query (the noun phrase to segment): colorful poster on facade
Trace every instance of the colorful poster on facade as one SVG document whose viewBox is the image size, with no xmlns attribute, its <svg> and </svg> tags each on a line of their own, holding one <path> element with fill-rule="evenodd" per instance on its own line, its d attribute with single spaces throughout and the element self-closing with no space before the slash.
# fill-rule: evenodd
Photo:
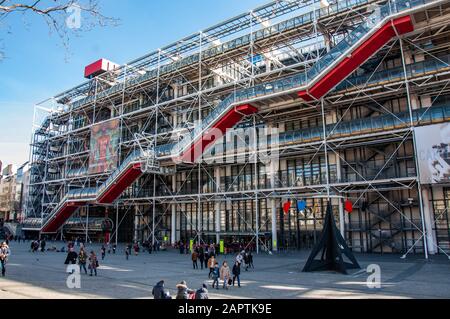
<svg viewBox="0 0 450 319">
<path fill-rule="evenodd" d="M 112 120 L 107 122 L 95 125 L 91 129 L 90 157 L 89 160 L 89 174 L 98 174 L 114 170 L 117 166 L 118 158 L 118 146 L 120 138 L 119 125 L 119 120 Z"/>
<path fill-rule="evenodd" d="M 417 147 L 417 152 L 420 177 L 421 183 L 426 184 L 450 183 L 450 123 L 445 123 L 428 126 L 415 128 Z"/>
</svg>

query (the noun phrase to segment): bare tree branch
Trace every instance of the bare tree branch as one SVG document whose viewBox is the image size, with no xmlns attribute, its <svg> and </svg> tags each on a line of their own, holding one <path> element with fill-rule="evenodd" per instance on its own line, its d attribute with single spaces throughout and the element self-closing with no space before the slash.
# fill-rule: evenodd
<svg viewBox="0 0 450 319">
<path fill-rule="evenodd" d="M 19 2 L 12 0 L 0 0 L 0 22 L 7 20 L 8 15 L 17 14 L 21 14 L 25 16 L 31 14 L 42 17 L 49 28 L 49 33 L 56 33 L 61 40 L 64 47 L 68 54 L 70 37 L 80 35 L 82 32 L 90 30 L 98 26 L 102 27 L 110 25 L 115 26 L 119 23 L 118 19 L 106 16 L 102 14 L 101 9 L 97 0 L 35 0 L 29 1 L 23 0 Z M 4 56 L 4 52 L 0 49 L 0 62 Z"/>
</svg>

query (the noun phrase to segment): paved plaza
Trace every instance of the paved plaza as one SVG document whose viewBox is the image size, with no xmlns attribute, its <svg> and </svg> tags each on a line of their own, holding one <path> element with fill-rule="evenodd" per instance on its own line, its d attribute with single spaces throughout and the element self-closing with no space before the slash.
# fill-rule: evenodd
<svg viewBox="0 0 450 319">
<path fill-rule="evenodd" d="M 378 289 L 369 289 L 366 284 L 368 274 L 363 271 L 352 271 L 348 276 L 334 273 L 302 273 L 301 270 L 308 256 L 308 251 L 271 255 L 263 254 L 254 256 L 255 269 L 247 272 L 242 269 L 241 278 L 242 288 L 233 287 L 228 290 L 209 289 L 211 298 L 233 299 L 278 298 L 450 298 L 450 261 L 444 256 L 435 256 L 428 262 L 421 256 L 411 256 L 404 260 L 397 255 L 356 255 L 363 269 L 372 264 L 379 264 L 382 272 L 382 287 Z M 190 255 L 181 255 L 175 250 L 154 254 L 142 253 L 138 256 L 130 256 L 129 260 L 125 260 L 124 245 L 119 245 L 117 254 L 107 254 L 99 269 L 98 278 L 82 275 L 81 289 L 69 289 L 66 285 L 67 275 L 64 264 L 66 253 L 49 252 L 29 253 L 29 243 L 14 243 L 10 245 L 12 253 L 8 265 L 6 278 L 0 278 L 0 298 L 136 298 L 141 299 L 150 298 L 153 285 L 163 278 L 172 295 L 176 293 L 175 284 L 184 279 L 192 289 L 198 289 L 203 282 L 207 282 L 210 289 L 212 281 L 208 279 L 207 270 L 193 270 Z M 220 256 L 219 261 L 232 260 L 234 256 Z M 99 253 L 99 246 L 86 247 Z M 58 243 L 57 247 L 62 247 L 63 243 Z M 54 245 L 48 242 L 47 247 Z"/>
</svg>

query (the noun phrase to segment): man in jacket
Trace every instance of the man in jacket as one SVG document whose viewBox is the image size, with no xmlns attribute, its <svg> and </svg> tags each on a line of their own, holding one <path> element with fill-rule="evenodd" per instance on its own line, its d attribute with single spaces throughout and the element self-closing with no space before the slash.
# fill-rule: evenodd
<svg viewBox="0 0 450 319">
<path fill-rule="evenodd" d="M 202 247 L 201 245 L 198 251 L 198 260 L 200 261 L 200 265 L 202 271 L 203 269 L 205 256 L 204 253 L 203 245 Z"/>
<path fill-rule="evenodd" d="M 210 279 L 213 272 L 214 272 L 214 268 L 216 263 L 216 260 L 213 254 L 209 259 L 207 263 L 207 265 L 209 269 L 208 279 L 209 277 Z"/>
<path fill-rule="evenodd" d="M 217 261 L 215 261 L 214 270 L 213 268 L 212 277 L 213 281 L 212 288 L 215 288 L 215 285 L 217 290 L 219 289 L 219 284 L 220 272 L 219 265 Z M 210 260 L 212 258 L 211 256 Z"/>
<path fill-rule="evenodd" d="M 240 264 L 236 261 L 234 266 L 233 267 L 232 271 L 233 275 L 233 286 L 235 286 L 235 280 L 237 279 L 239 289 L 241 287 L 240 282 Z"/>
<path fill-rule="evenodd" d="M 153 287 L 152 294 L 154 297 L 154 299 L 166 299 L 166 295 L 167 297 L 169 294 L 164 285 L 164 280 L 161 280 Z"/>
</svg>

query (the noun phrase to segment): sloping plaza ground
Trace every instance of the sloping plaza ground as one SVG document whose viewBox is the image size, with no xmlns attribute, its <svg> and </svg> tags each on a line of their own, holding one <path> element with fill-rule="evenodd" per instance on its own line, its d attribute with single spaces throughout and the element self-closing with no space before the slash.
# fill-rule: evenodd
<svg viewBox="0 0 450 319">
<path fill-rule="evenodd" d="M 261 254 L 254 256 L 255 269 L 245 272 L 242 268 L 241 279 L 242 288 L 233 287 L 228 290 L 214 290 L 210 288 L 212 281 L 207 279 L 208 270 L 193 270 L 190 255 L 181 255 L 175 250 L 153 254 L 143 253 L 125 260 L 124 245 L 119 245 L 116 255 L 108 254 L 98 270 L 98 277 L 81 276 L 81 289 L 69 289 L 66 284 L 67 276 L 64 263 L 67 253 L 47 252 L 29 253 L 29 243 L 20 243 L 12 242 L 10 246 L 12 251 L 7 268 L 7 276 L 0 279 L 0 298 L 141 298 L 152 298 L 151 294 L 153 285 L 163 278 L 172 295 L 176 293 L 175 284 L 184 279 L 192 289 L 198 289 L 203 282 L 207 282 L 211 298 L 242 298 L 246 299 L 259 298 L 281 298 L 285 299 L 300 298 L 450 298 L 450 261 L 444 256 L 432 256 L 430 261 L 425 261 L 423 256 L 410 256 L 404 260 L 397 255 L 355 255 L 362 266 L 362 271 L 353 271 L 348 275 L 332 273 L 302 273 L 301 270 L 308 256 L 308 252 L 282 253 L 274 255 Z M 366 286 L 367 275 L 365 268 L 371 264 L 377 264 L 381 267 L 382 285 L 380 289 L 371 289 Z M 219 256 L 219 261 L 227 260 L 232 261 L 234 256 Z M 86 249 L 93 249 L 99 254 L 100 248 L 97 244 Z M 56 243 L 57 248 L 63 247 L 64 243 Z M 53 243 L 47 243 L 47 247 L 51 247 Z"/>
</svg>

